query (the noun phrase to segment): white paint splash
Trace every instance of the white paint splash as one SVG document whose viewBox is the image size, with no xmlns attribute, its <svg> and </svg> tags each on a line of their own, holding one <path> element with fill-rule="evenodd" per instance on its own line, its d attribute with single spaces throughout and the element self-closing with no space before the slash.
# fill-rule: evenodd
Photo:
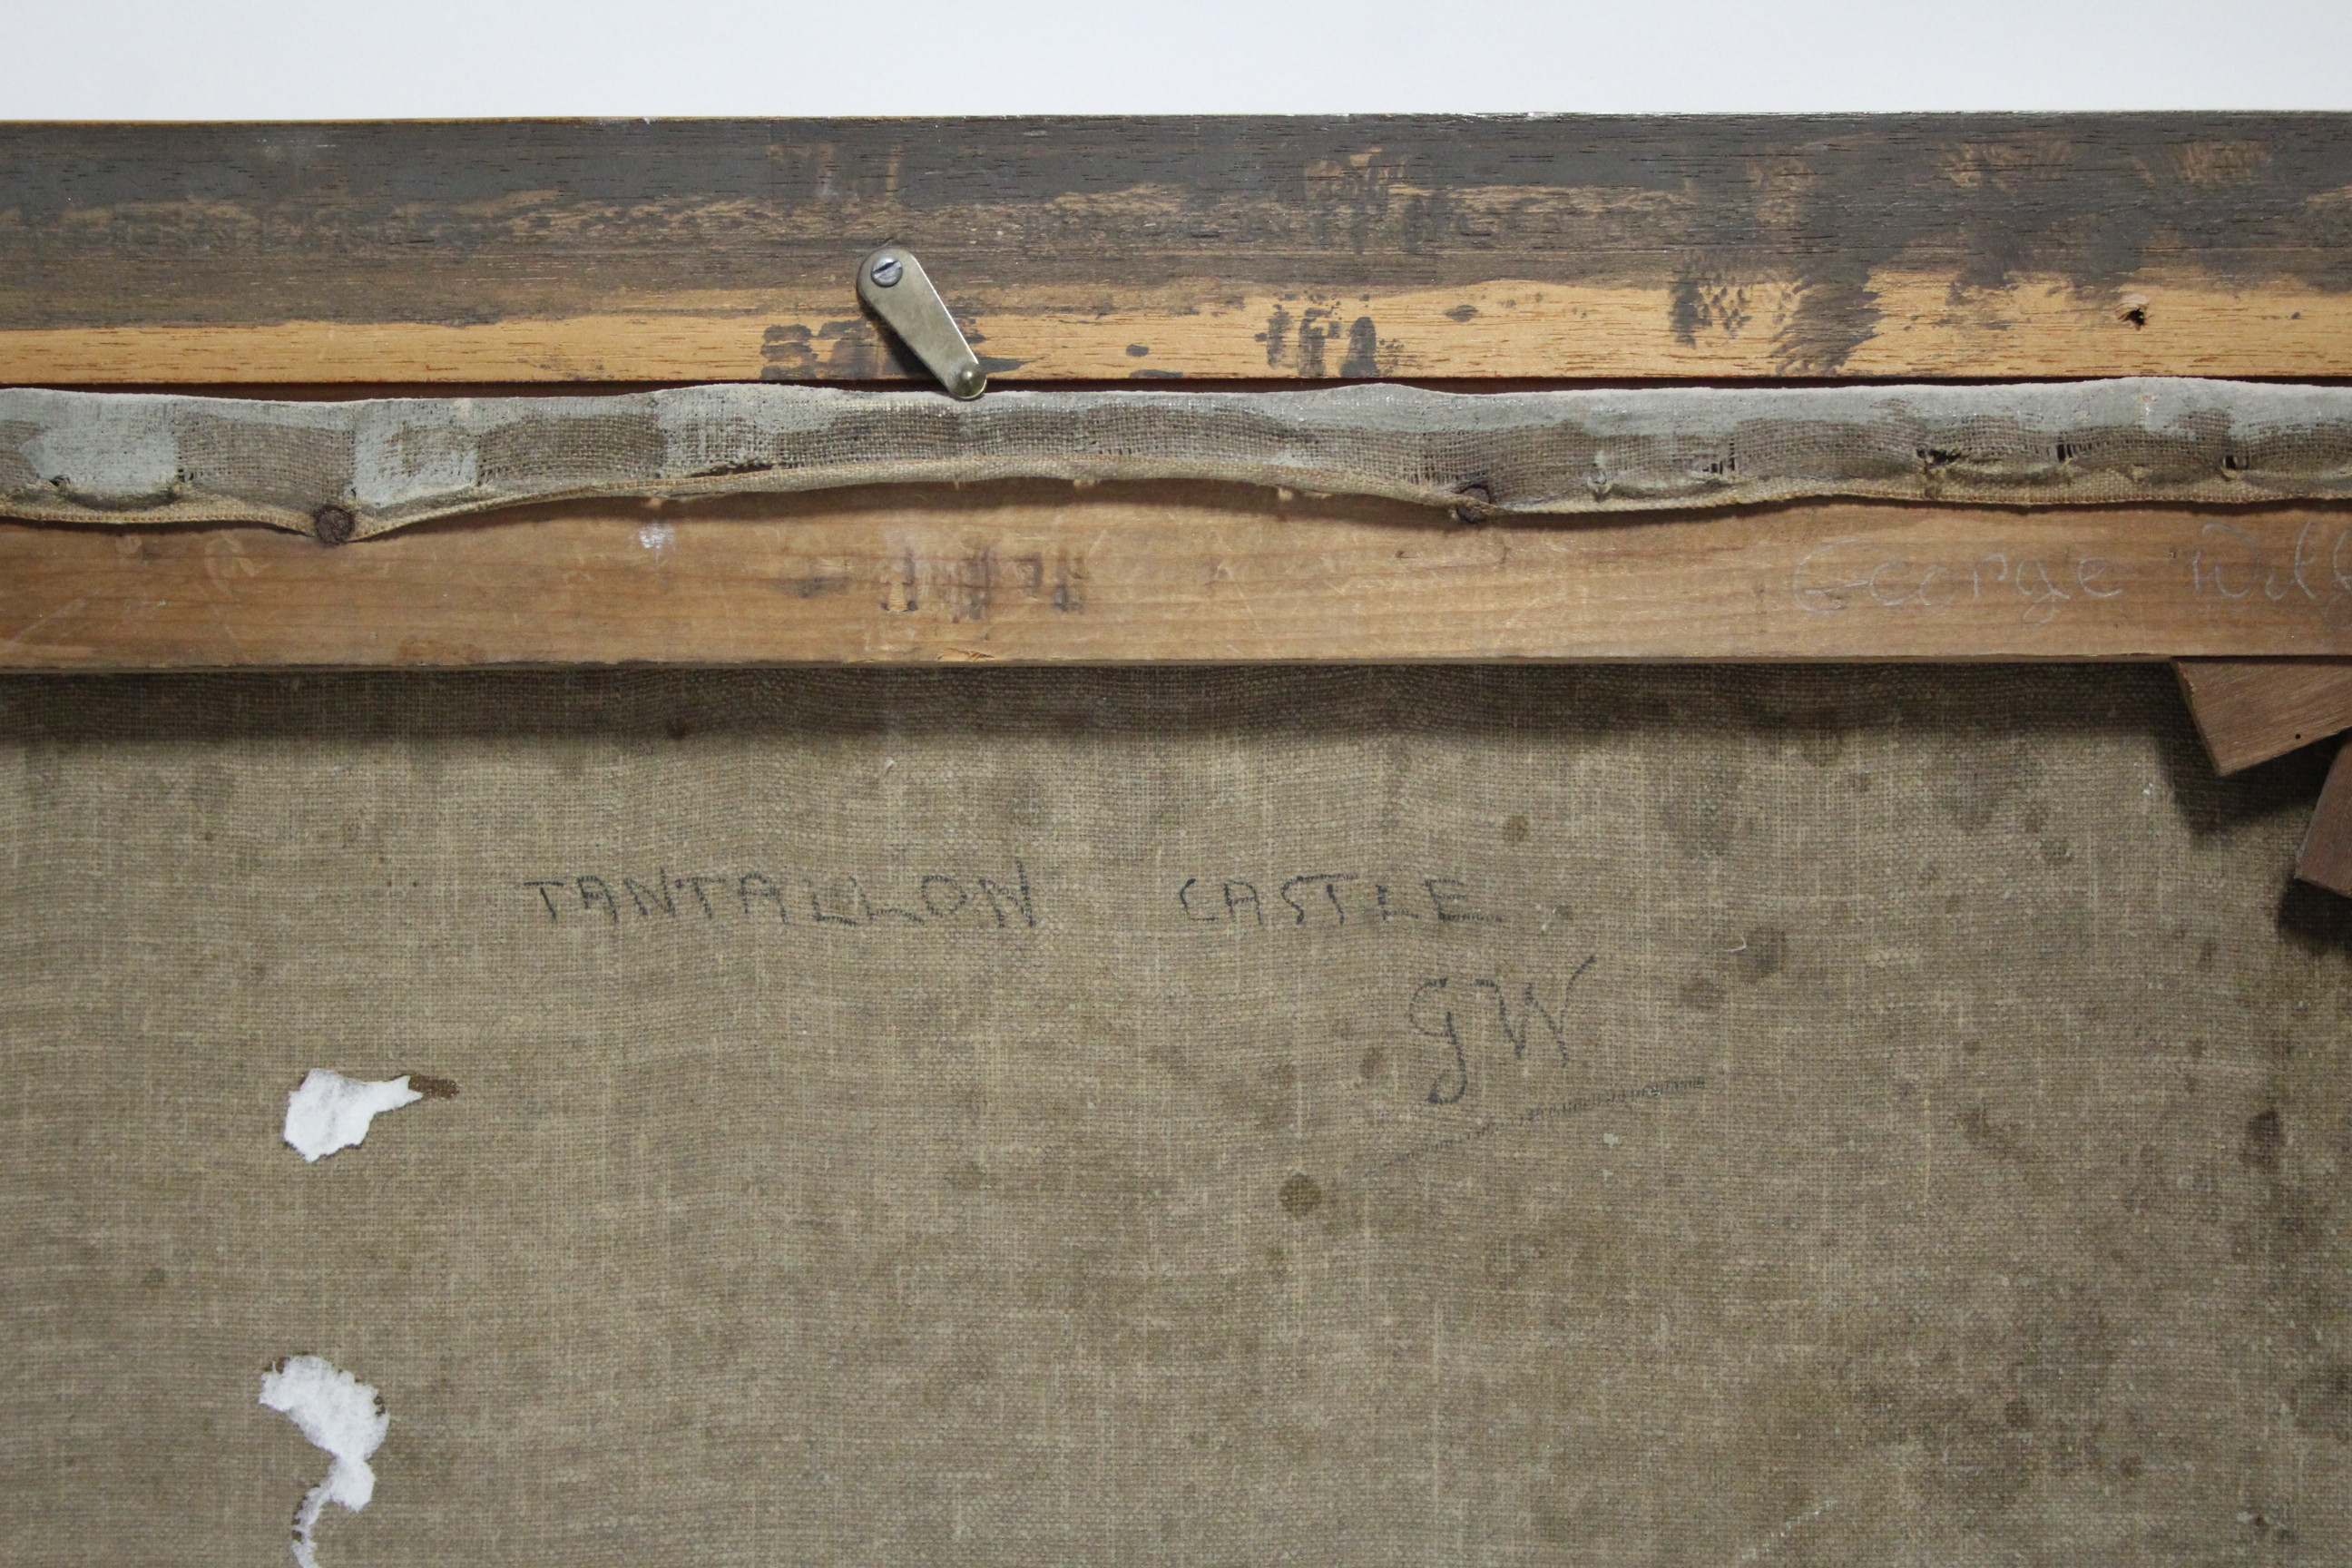
<svg viewBox="0 0 2352 1568">
<path fill-rule="evenodd" d="M 355 1512 L 372 1501 L 375 1476 L 367 1461 L 387 1435 L 388 1418 L 377 1390 L 317 1356 L 302 1355 L 287 1359 L 263 1376 L 259 1404 L 286 1414 L 310 1442 L 332 1456 L 327 1476 L 307 1494 L 294 1519 L 291 1547 L 299 1568 L 318 1568 L 312 1534 L 326 1503 L 331 1500 Z"/>
<path fill-rule="evenodd" d="M 362 1143 L 375 1115 L 414 1103 L 426 1097 L 410 1086 L 409 1076 L 382 1081 L 353 1079 L 329 1069 L 311 1069 L 289 1098 L 283 1133 L 285 1142 L 312 1163 L 341 1149 Z"/>
</svg>

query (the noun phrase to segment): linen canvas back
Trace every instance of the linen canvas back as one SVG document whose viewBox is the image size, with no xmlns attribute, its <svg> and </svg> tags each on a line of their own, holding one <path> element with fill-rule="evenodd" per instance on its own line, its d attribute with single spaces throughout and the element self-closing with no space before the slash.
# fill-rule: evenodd
<svg viewBox="0 0 2352 1568">
<path fill-rule="evenodd" d="M 389 1420 L 370 1507 L 320 1524 L 328 1568 L 438 1561 L 547 1565 L 1376 1563 L 1696 1564 L 2334 1563 L 2352 1550 L 2352 1355 L 2342 1203 L 2350 922 L 2323 894 L 2284 892 L 2315 759 L 2213 780 L 2160 671 L 2042 669 L 1323 669 L 134 678 L 0 683 L 0 1020 L 9 1087 L 0 1152 L 0 1524 L 24 1564 L 268 1564 L 326 1458 L 255 1399 L 273 1361 L 315 1353 L 381 1391 Z M 313 1165 L 278 1139 L 286 1095 L 310 1068 L 453 1084 Z"/>
</svg>

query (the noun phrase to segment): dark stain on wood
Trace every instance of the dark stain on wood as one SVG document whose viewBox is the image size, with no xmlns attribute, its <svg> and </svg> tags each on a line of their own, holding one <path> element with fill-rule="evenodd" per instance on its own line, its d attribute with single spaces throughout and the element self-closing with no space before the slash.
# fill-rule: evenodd
<svg viewBox="0 0 2352 1568">
<path fill-rule="evenodd" d="M 1269 368 L 1279 370 L 1283 363 L 1287 342 L 1287 334 L 1294 321 L 1288 311 L 1278 305 L 1269 316 L 1265 332 L 1257 335 L 1257 340 L 1266 344 L 1266 363 Z"/>
<path fill-rule="evenodd" d="M 1671 289 L 1679 333 L 1727 320 L 1744 279 L 1777 279 L 1800 301 L 1778 347 L 1790 368 L 1827 371 L 1875 328 L 1873 271 L 1897 264 L 1948 277 L 1964 293 L 2030 275 L 2103 289 L 2154 266 L 2246 286 L 2275 281 L 2352 290 L 2352 114 L 2011 115 L 2007 116 L 1137 118 L 986 120 L 379 122 L 335 124 L 26 124 L 0 127 L 0 329 L 323 321 L 471 324 L 559 315 L 688 290 L 849 294 L 854 258 L 887 238 L 917 248 L 954 302 L 1038 286 L 1113 295 L 1200 279 L 1308 300 L 1506 279 Z M 897 352 L 869 330 L 814 342 L 781 331 L 763 345 L 772 374 L 868 377 L 903 370 Z M 1301 372 L 1355 318 L 1326 321 L 1312 343 L 1306 310 L 1297 327 Z M 1278 310 L 1266 330 L 1269 364 L 1279 363 L 1288 325 Z M 1364 363 L 1350 334 L 1340 374 Z"/>
</svg>

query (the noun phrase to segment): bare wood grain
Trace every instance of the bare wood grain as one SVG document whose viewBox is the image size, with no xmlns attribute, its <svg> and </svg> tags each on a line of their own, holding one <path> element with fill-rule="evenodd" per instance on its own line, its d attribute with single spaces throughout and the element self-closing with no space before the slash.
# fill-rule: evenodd
<svg viewBox="0 0 2352 1568">
<path fill-rule="evenodd" d="M 1925 376 L 2352 374 L 2352 115 L 2171 115 L 1211 118 L 0 126 L 0 379 L 25 382 L 714 379 L 877 380 L 914 374 L 855 305 L 848 269 L 886 239 L 920 251 L 998 378 Z"/>
<path fill-rule="evenodd" d="M 2116 658 L 2352 655 L 2352 511 L 2292 507 L 2258 511 L 2052 510 L 1835 505 L 1590 526 L 1454 527 L 1424 510 L 1377 502 L 1292 500 L 1241 487 L 1014 484 L 734 499 L 689 506 L 565 505 L 415 529 L 336 549 L 272 530 L 0 527 L 0 668 L 63 670 L 292 665 L 422 667 L 523 663 L 1010 660 L 1045 662 L 1514 659 Z"/>
<path fill-rule="evenodd" d="M 2191 715 L 2219 773 L 2233 773 L 2352 728 L 2352 661 L 2287 659 L 2227 660 L 2182 659 L 2176 667 Z"/>
<path fill-rule="evenodd" d="M 2132 274 L 2120 290 L 2084 289 L 2042 278 L 1977 294 L 1967 311 L 1950 310 L 1951 279 L 1931 274 L 1872 274 L 1864 282 L 1888 321 L 1832 365 L 1791 362 L 1784 336 L 1799 298 L 1784 286 L 1761 289 L 1751 329 L 1678 326 L 1676 287 L 1587 287 L 1499 279 L 1443 290 L 1367 289 L 1339 301 L 1306 290 L 1235 292 L 1213 279 L 1160 290 L 1116 288 L 1092 310 L 1052 291 L 970 292 L 947 279 L 949 304 L 1004 381 L 1309 378 L 1765 378 L 1822 371 L 1860 377 L 2095 377 L 2120 374 L 2327 377 L 2352 374 L 2352 296 Z M 723 311 L 700 298 L 631 299 L 631 310 L 460 324 L 320 321 L 0 329 L 0 382 L 58 384 L 344 382 L 542 382 L 761 379 L 885 381 L 910 376 L 871 321 L 846 316 L 840 279 L 807 293 L 755 295 Z M 1294 333 L 1268 347 L 1271 323 L 1336 312 L 1375 346 L 1360 357 L 1302 349 Z"/>
<path fill-rule="evenodd" d="M 2352 742 L 2340 749 L 2332 765 L 2296 860 L 2295 878 L 2340 894 L 2352 895 Z"/>
</svg>

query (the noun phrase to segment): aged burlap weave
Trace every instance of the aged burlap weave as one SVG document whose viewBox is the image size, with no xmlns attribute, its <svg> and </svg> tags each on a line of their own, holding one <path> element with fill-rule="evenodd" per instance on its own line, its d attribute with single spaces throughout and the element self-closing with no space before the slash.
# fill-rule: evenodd
<svg viewBox="0 0 2352 1568">
<path fill-rule="evenodd" d="M 2352 1558 L 2352 1354 L 2344 1236 L 2348 921 L 2325 895 L 2284 890 L 2315 773 L 2309 757 L 2215 781 L 2159 670 L 2074 669 L 1024 671 L 73 679 L 0 682 L 0 1022 L 7 1061 L 0 1154 L 0 1530 L 12 1564 L 283 1564 L 289 1517 L 326 1461 L 256 1394 L 275 1359 L 317 1353 L 381 1389 L 391 1423 L 365 1512 L 327 1511 L 319 1549 L 329 1568 L 421 1564 L 2091 1564 L 2340 1563 Z M 286 1093 L 310 1067 L 457 1082 L 314 1166 L 278 1142 Z"/>
</svg>

